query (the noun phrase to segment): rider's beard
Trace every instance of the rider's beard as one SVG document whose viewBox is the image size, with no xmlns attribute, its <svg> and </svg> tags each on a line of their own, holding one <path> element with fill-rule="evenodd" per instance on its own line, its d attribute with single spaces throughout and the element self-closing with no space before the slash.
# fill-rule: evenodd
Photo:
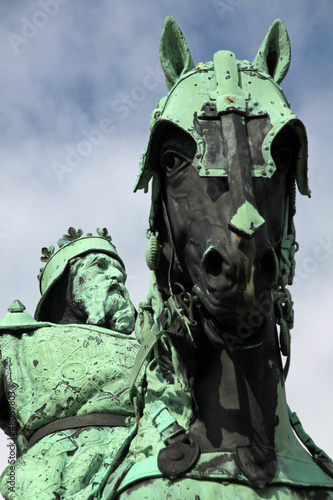
<svg viewBox="0 0 333 500">
<path fill-rule="evenodd" d="M 110 283 L 106 283 L 102 285 L 92 285 L 91 288 L 86 286 L 84 292 L 73 289 L 73 297 L 75 301 L 87 313 L 87 324 L 102 326 L 121 333 L 129 334 L 133 332 L 135 321 L 135 312 L 134 307 L 130 300 L 127 290 L 123 284 L 117 283 L 110 287 Z"/>
</svg>

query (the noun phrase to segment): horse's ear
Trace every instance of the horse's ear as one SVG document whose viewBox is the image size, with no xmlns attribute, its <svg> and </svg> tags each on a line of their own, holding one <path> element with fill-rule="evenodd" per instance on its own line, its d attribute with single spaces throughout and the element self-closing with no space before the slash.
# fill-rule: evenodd
<svg viewBox="0 0 333 500">
<path fill-rule="evenodd" d="M 162 32 L 159 51 L 162 68 L 164 72 L 168 89 L 169 91 L 179 78 L 182 75 L 191 70 L 195 67 L 188 45 L 178 25 L 172 17 L 168 16 L 165 21 L 164 27 Z"/>
<path fill-rule="evenodd" d="M 281 83 L 289 68 L 291 55 L 290 41 L 284 23 L 279 19 L 274 21 L 262 43 L 256 56 L 253 62 L 253 64 L 263 71 L 267 73 L 279 84 Z"/>
</svg>

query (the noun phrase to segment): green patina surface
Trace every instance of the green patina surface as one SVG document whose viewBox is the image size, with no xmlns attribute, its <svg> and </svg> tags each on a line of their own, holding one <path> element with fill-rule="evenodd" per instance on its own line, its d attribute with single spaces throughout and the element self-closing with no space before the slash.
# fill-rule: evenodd
<svg viewBox="0 0 333 500">
<path fill-rule="evenodd" d="M 25 437 L 29 439 L 33 432 L 55 419 L 93 413 L 108 413 L 133 416 L 133 407 L 129 397 L 129 377 L 138 348 L 137 342 L 132 338 L 100 328 L 83 328 L 74 325 L 64 326 L 54 325 L 14 335 L 9 332 L 4 333 L 1 338 L 2 378 L 5 383 L 7 399 Z M 10 468 L 4 472 L 1 482 L 1 491 L 5 498 L 56 498 L 56 494 L 66 498 L 90 484 L 90 480 L 99 469 L 103 461 L 115 452 L 127 437 L 128 428 L 102 428 L 78 430 L 66 430 L 44 437 L 25 453 L 27 442 L 23 437 L 18 437 L 18 445 L 23 454 L 15 463 L 15 494 L 11 495 L 9 478 Z M 9 431 L 7 424 L 5 430 Z"/>
<path fill-rule="evenodd" d="M 174 311 L 165 309 L 166 322 L 161 329 L 161 318 L 166 305 L 158 290 L 156 275 L 159 264 L 155 239 L 157 235 L 156 213 L 160 200 L 159 141 L 168 126 L 173 125 L 191 136 L 196 144 L 196 155 L 191 164 L 201 177 L 231 177 L 224 152 L 213 143 L 214 152 L 210 151 L 209 134 L 214 130 L 212 126 L 198 127 L 199 119 L 212 120 L 234 112 L 243 117 L 262 120 L 265 134 L 260 150 L 255 142 L 248 144 L 252 160 L 251 176 L 271 179 L 276 171 L 271 149 L 274 138 L 288 125 L 298 135 L 299 147 L 295 176 L 300 193 L 310 196 L 307 179 L 307 142 L 304 126 L 293 113 L 279 86 L 288 70 L 290 61 L 290 45 L 286 29 L 280 20 L 274 22 L 263 42 L 254 61 L 238 61 L 230 51 L 220 51 L 215 54 L 213 62 L 194 64 L 184 36 L 173 19 L 167 17 L 161 40 L 160 57 L 169 93 L 159 103 L 153 113 L 150 126 L 151 134 L 149 144 L 141 159 L 140 169 L 135 189 L 147 189 L 152 178 L 152 203 L 150 219 L 151 240 L 146 255 L 148 265 L 153 271 L 147 302 L 140 305 L 137 335 L 142 344 L 138 366 L 151 349 L 158 360 L 157 340 L 161 341 L 171 355 L 173 365 L 172 377 L 153 360 L 146 369 L 145 407 L 127 457 L 121 467 L 109 477 L 102 496 L 103 500 L 154 498 L 192 500 L 217 498 L 280 499 L 333 499 L 333 482 L 323 466 L 325 461 L 329 470 L 333 462 L 304 434 L 298 434 L 308 446 L 313 457 L 298 443 L 292 428 L 297 419 L 290 418 L 285 397 L 283 376 L 277 386 L 277 401 L 275 431 L 276 470 L 273 479 L 260 487 L 241 473 L 234 451 L 203 452 L 195 466 L 181 477 L 163 477 L 158 464 L 158 453 L 168 446 L 166 435 L 174 420 L 188 432 L 195 410 L 190 389 L 182 375 L 176 353 L 168 332 Z M 279 305 L 276 321 L 281 322 L 288 334 L 293 322 L 291 298 L 284 286 L 292 283 L 294 273 L 295 235 L 289 216 L 289 201 L 287 197 L 280 269 L 279 288 L 274 299 Z M 245 198 L 244 204 L 239 206 L 230 222 L 235 224 L 237 231 L 250 235 L 263 222 L 255 207 Z M 165 417 L 156 425 L 155 416 L 161 401 L 168 410 L 159 413 Z M 271 371 L 272 378 L 276 376 L 276 361 L 266 359 Z M 285 355 L 289 355 L 289 343 L 283 347 Z M 237 154 L 236 150 L 230 152 L 231 159 Z M 295 209 L 290 201 L 291 212 Z M 270 58 L 274 54 L 274 63 Z"/>
<path fill-rule="evenodd" d="M 72 270 L 71 279 L 73 287 L 72 304 L 79 304 L 81 310 L 85 311 L 87 324 L 55 324 L 37 321 L 24 311 L 25 307 L 19 301 L 15 301 L 0 322 L 0 335 L 1 359 L 0 370 L 1 426 L 17 445 L 19 458 L 7 467 L 1 477 L 0 490 L 5 499 L 32 499 L 83 498 L 91 488 L 91 482 L 96 474 L 115 457 L 126 441 L 133 423 L 134 409 L 130 394 L 130 376 L 139 345 L 136 340 L 128 335 L 134 328 L 134 309 L 125 286 L 126 275 L 124 267 L 114 247 L 107 238 L 89 236 L 82 239 L 77 235 L 60 244 L 60 250 L 43 252 L 48 263 L 43 271 L 41 290 L 43 295 L 37 311 L 38 318 L 41 302 L 45 310 L 49 293 L 70 264 Z M 94 427 L 92 422 L 88 427 L 60 430 L 44 436 L 29 449 L 28 442 L 35 431 L 50 423 L 66 418 L 92 414 L 121 415 L 128 419 L 128 426 L 115 427 L 101 426 Z M 109 316 L 116 331 L 104 327 Z"/>
<path fill-rule="evenodd" d="M 69 234 L 59 241 L 60 250 L 55 252 L 53 247 L 43 249 L 46 265 L 40 278 L 42 296 L 33 319 L 27 315 L 19 302 L 13 303 L 8 314 L 0 321 L 1 340 L 0 396 L 4 404 L 0 424 L 18 445 L 20 457 L 4 471 L 0 481 L 0 490 L 6 499 L 141 499 L 166 499 L 199 500 L 215 498 L 274 499 L 333 499 L 333 482 L 298 443 L 291 428 L 285 397 L 283 380 L 277 384 L 277 398 L 275 439 L 277 467 L 274 479 L 261 488 L 243 474 L 233 451 L 202 452 L 195 466 L 178 478 L 164 477 L 157 464 L 158 453 L 167 447 L 176 422 L 183 432 L 188 432 L 195 413 L 191 390 L 183 374 L 167 328 L 181 318 L 191 338 L 189 321 L 172 301 L 167 305 L 158 289 L 155 272 L 152 276 L 147 302 L 141 303 L 136 328 L 138 341 L 127 335 L 133 331 L 135 313 L 125 286 L 126 275 L 124 266 L 106 231 L 98 231 L 99 236 L 83 236 L 70 227 Z M 197 145 L 197 153 L 192 164 L 200 177 L 232 177 L 224 153 L 220 151 L 217 161 L 213 162 L 208 135 L 197 127 L 197 120 L 203 117 L 208 120 L 234 113 L 246 118 L 269 119 L 265 124 L 265 136 L 259 154 L 253 141 L 248 147 L 253 160 L 250 176 L 271 178 L 277 169 L 270 151 L 274 138 L 288 124 L 298 135 L 300 146 L 296 169 L 296 179 L 300 193 L 309 195 L 306 165 L 306 138 L 304 126 L 292 112 L 279 86 L 289 67 L 291 46 L 282 21 L 273 23 L 253 62 L 238 61 L 230 51 L 220 51 L 215 54 L 213 62 L 194 64 L 186 42 L 175 21 L 168 17 L 162 36 L 160 53 L 169 93 L 158 105 L 151 120 L 151 139 L 142 158 L 136 189 L 148 189 L 148 182 L 153 178 L 150 230 L 154 230 L 156 204 L 160 196 L 157 151 L 153 141 L 165 125 L 173 124 L 192 136 Z M 95 413 L 128 416 L 128 427 L 91 426 L 74 429 L 65 429 L 46 435 L 29 449 L 28 442 L 35 431 L 56 420 Z M 76 314 L 82 324 L 54 324 L 47 319 L 48 300 L 69 269 L 71 278 L 68 317 Z M 260 215 L 248 199 L 244 188 L 245 198 L 230 221 L 238 231 L 249 235 L 262 224 Z M 281 282 L 282 289 L 293 279 L 295 243 L 293 229 L 282 240 L 286 275 Z M 145 368 L 145 395 L 143 408 L 136 406 L 134 383 L 140 386 L 139 371 L 148 358 L 149 362 Z M 291 297 L 280 296 L 280 322 L 292 327 Z M 162 370 L 158 362 L 157 340 L 170 355 L 173 368 Z M 158 269 L 158 243 L 155 239 L 147 252 L 149 268 Z M 273 48 L 278 55 L 274 70 L 268 60 Z M 325 455 L 313 445 L 312 453 L 315 458 L 326 460 Z M 268 359 L 266 363 L 274 374 L 275 361 Z M 296 416 L 290 418 L 298 426 Z M 289 342 L 284 349 L 289 354 Z"/>
</svg>

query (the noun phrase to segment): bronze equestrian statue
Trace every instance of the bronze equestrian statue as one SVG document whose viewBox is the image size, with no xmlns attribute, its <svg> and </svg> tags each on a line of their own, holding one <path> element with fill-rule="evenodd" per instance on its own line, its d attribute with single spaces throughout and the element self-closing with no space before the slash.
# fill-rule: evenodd
<svg viewBox="0 0 333 500">
<path fill-rule="evenodd" d="M 174 20 L 167 17 L 161 39 L 160 56 L 169 92 L 158 104 L 152 115 L 150 140 L 142 158 L 136 188 L 147 191 L 150 183 L 152 197 L 146 254 L 147 263 L 152 272 L 147 300 L 141 303 L 136 321 L 136 336 L 142 346 L 122 335 L 116 350 L 113 340 L 109 346 L 110 379 L 107 387 L 112 395 L 113 379 L 117 373 L 121 381 L 120 401 L 111 410 L 103 407 L 101 412 L 128 416 L 124 427 L 113 417 L 115 442 L 102 425 L 109 438 L 107 458 L 103 440 L 98 441 L 101 450 L 91 445 L 97 458 L 85 472 L 81 488 L 68 494 L 58 491 L 54 498 L 98 500 L 173 499 L 191 500 L 230 499 L 333 499 L 333 462 L 306 434 L 296 414 L 291 412 L 286 402 L 285 387 L 290 358 L 290 331 L 293 326 L 293 304 L 288 287 L 293 281 L 297 247 L 294 224 L 296 185 L 300 194 L 310 196 L 307 175 L 307 140 L 304 125 L 292 111 L 280 87 L 290 65 L 290 42 L 284 25 L 279 19 L 272 24 L 253 62 L 237 60 L 232 52 L 224 50 L 216 52 L 212 61 L 194 65 L 186 40 Z M 80 323 L 89 322 L 96 338 L 98 326 L 114 329 L 111 312 L 106 314 L 101 324 L 99 312 L 103 307 L 97 270 L 90 279 L 88 268 L 80 274 L 74 258 L 73 277 L 61 291 L 62 298 L 70 297 L 83 312 Z M 22 454 L 29 453 L 37 460 L 43 455 L 43 447 L 35 449 L 44 439 L 55 474 L 57 465 L 52 446 L 62 440 L 78 439 L 73 449 L 66 449 L 67 461 L 78 452 L 82 430 L 78 427 L 74 436 L 68 428 L 47 435 Z M 89 421 L 87 432 L 96 432 L 100 424 Z M 103 370 L 102 392 L 95 392 L 100 399 L 108 374 Z M 14 334 L 6 332 L 5 337 L 12 336 L 11 343 L 20 345 Z M 38 309 L 37 319 L 52 321 Z M 129 362 L 120 367 L 127 351 Z M 57 315 L 60 311 L 52 306 L 49 311 Z M 90 309 L 88 303 L 92 297 L 94 306 Z M 75 340 L 82 338 L 75 329 Z M 73 320 L 71 307 L 67 319 Z M 64 407 L 59 419 L 66 416 Z M 110 337 L 119 339 L 112 331 Z M 11 373 L 7 365 L 6 377 Z"/>
<path fill-rule="evenodd" d="M 125 461 L 109 479 L 103 494 L 103 499 L 235 499 L 279 498 L 284 499 L 333 498 L 333 462 L 305 433 L 297 416 L 290 411 L 286 402 L 285 385 L 290 360 L 290 330 L 293 326 L 293 303 L 287 286 L 292 284 L 295 270 L 294 256 L 297 249 L 294 224 L 296 186 L 301 194 L 310 196 L 307 175 L 307 140 L 304 126 L 291 109 L 280 87 L 290 65 L 290 42 L 284 25 L 279 19 L 272 24 L 253 62 L 237 60 L 232 52 L 224 50 L 215 53 L 213 61 L 194 65 L 186 40 L 174 20 L 167 17 L 161 39 L 160 58 L 169 92 L 158 104 L 152 115 L 150 140 L 142 158 L 136 188 L 147 191 L 150 182 L 152 198 L 146 256 L 152 275 L 147 301 L 141 304 L 136 329 L 141 345 L 132 376 L 132 385 L 141 367 L 146 365 L 146 383 L 137 397 L 143 408 L 137 432 Z M 299 443 L 295 431 L 307 450 Z"/>
</svg>

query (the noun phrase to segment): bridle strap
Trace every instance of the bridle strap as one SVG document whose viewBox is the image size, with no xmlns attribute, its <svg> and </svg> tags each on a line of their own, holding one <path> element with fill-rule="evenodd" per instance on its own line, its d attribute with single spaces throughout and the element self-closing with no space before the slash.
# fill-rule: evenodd
<svg viewBox="0 0 333 500">
<path fill-rule="evenodd" d="M 160 339 L 163 333 L 166 333 L 166 331 L 181 314 L 181 309 L 173 296 L 170 296 L 165 303 L 164 310 L 161 312 L 153 326 L 141 345 L 135 360 L 130 379 L 130 396 L 132 400 L 135 395 L 135 382 L 145 361 L 148 357 L 152 349 Z"/>
<path fill-rule="evenodd" d="M 293 304 L 291 295 L 286 286 L 292 284 L 295 268 L 294 258 L 295 252 L 299 249 L 295 239 L 295 232 L 293 227 L 293 223 L 290 219 L 290 200 L 289 193 L 286 194 L 284 223 L 279 262 L 279 272 L 278 289 L 274 291 L 274 301 L 276 308 L 276 321 L 280 326 L 280 348 L 284 356 L 286 356 L 286 362 L 283 369 L 284 380 L 286 380 L 290 364 L 290 331 L 293 327 L 294 319 Z"/>
</svg>

